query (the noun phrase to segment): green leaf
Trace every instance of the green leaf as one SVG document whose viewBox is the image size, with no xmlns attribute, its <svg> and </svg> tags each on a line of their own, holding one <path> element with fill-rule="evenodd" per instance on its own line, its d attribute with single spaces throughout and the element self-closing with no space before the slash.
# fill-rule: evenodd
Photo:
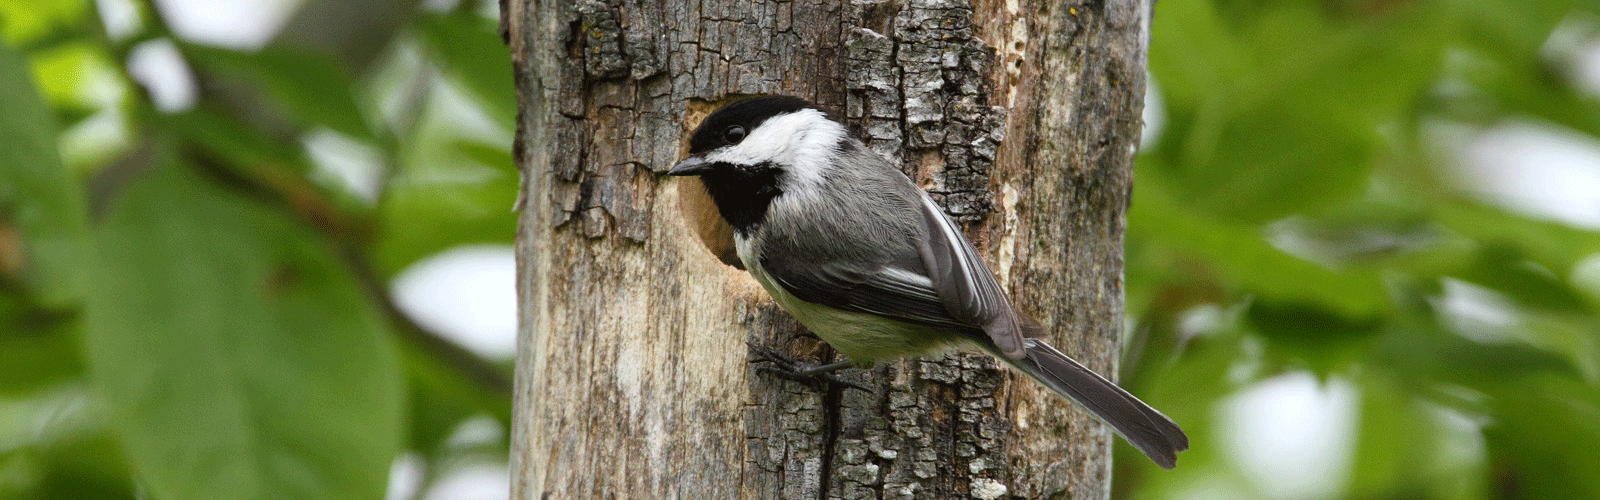
<svg viewBox="0 0 1600 500">
<path fill-rule="evenodd" d="M 1519 0 L 1454 0 L 1444 3 L 1454 16 L 1459 16 L 1469 31 L 1459 38 L 1462 44 L 1491 51 L 1508 60 L 1534 60 L 1532 56 L 1548 40 L 1552 30 L 1560 21 L 1581 13 L 1573 11 L 1584 2 L 1572 0 L 1543 0 L 1536 2 L 1527 2 Z"/>
<path fill-rule="evenodd" d="M 509 175 L 518 173 L 511 153 L 507 144 L 489 144 L 464 140 L 451 143 L 454 150 L 463 157 L 468 158 L 484 166 L 490 167 Z"/>
<path fill-rule="evenodd" d="M 1258 295 L 1270 300 L 1291 303 L 1313 304 L 1350 317 L 1368 317 L 1389 306 L 1382 282 L 1375 272 L 1358 269 L 1338 271 L 1287 254 L 1271 246 L 1266 240 L 1264 232 L 1250 225 L 1205 217 L 1178 203 L 1161 178 L 1140 176 L 1129 212 L 1128 237 L 1131 244 L 1158 246 L 1173 254 L 1175 260 L 1206 268 L 1202 272 L 1219 272 L 1227 284 L 1237 288 L 1240 293 Z M 1154 249 L 1140 249 L 1148 253 Z"/>
<path fill-rule="evenodd" d="M 516 214 L 511 210 L 519 188 L 515 171 L 511 166 L 509 152 L 469 142 L 445 145 L 447 150 L 406 162 L 391 180 L 379 210 L 380 222 L 384 227 L 408 229 L 404 231 L 387 231 L 380 234 L 374 248 L 379 271 L 390 276 L 422 258 L 455 246 L 472 243 L 511 243 L 515 233 Z"/>
<path fill-rule="evenodd" d="M 1491 344 L 1472 341 L 1448 331 L 1428 317 L 1410 319 L 1386 330 L 1368 353 L 1368 364 L 1383 367 L 1398 374 L 1412 385 L 1414 390 L 1436 384 L 1451 384 L 1466 387 L 1482 387 L 1489 384 L 1543 374 L 1578 376 L 1576 366 L 1560 354 L 1518 343 Z"/>
<path fill-rule="evenodd" d="M 25 396 L 47 387 L 80 377 L 83 371 L 83 365 L 79 358 L 79 345 L 75 340 L 81 323 L 65 316 L 35 310 L 19 313 L 8 311 L 0 314 L 0 323 L 5 325 L 6 331 L 0 338 L 0 399 Z"/>
<path fill-rule="evenodd" d="M 483 109 L 501 125 L 511 129 L 515 124 L 516 106 L 509 49 L 500 40 L 496 23 L 471 12 L 458 12 L 452 14 L 423 16 L 418 23 L 420 32 L 435 56 L 441 60 L 441 67 L 484 105 Z"/>
<path fill-rule="evenodd" d="M 1362 403 L 1360 409 L 1349 486 L 1357 498 L 1396 498 L 1398 493 L 1415 488 L 1418 478 L 1411 471 L 1429 459 L 1430 427 L 1419 411 L 1419 403 L 1413 399 L 1413 395 L 1400 390 L 1384 377 L 1374 374 L 1361 374 L 1358 379 Z"/>
<path fill-rule="evenodd" d="M 1276 301 L 1263 299 L 1251 303 L 1246 315 L 1252 325 L 1276 348 L 1294 356 L 1300 361 L 1305 362 L 1319 376 L 1326 376 L 1353 363 L 1359 363 L 1368 341 L 1374 337 L 1382 319 L 1376 316 L 1352 317 L 1312 304 Z"/>
<path fill-rule="evenodd" d="M 51 29 L 82 20 L 90 2 L 83 0 L 8 0 L 0 3 L 0 35 L 3 35 L 3 44 L 22 44 L 48 34 Z"/>
<path fill-rule="evenodd" d="M 1493 289 L 1514 299 L 1522 306 L 1561 312 L 1583 312 L 1588 310 L 1587 301 L 1578 291 L 1567 284 L 1565 278 L 1557 276 L 1550 270 L 1538 267 L 1514 245 L 1507 242 L 1486 241 L 1478 253 L 1478 261 L 1461 271 L 1457 276 L 1467 281 Z"/>
<path fill-rule="evenodd" d="M 118 444 L 107 428 L 102 409 L 92 398 L 83 384 L 65 384 L 23 400 L 8 401 L 13 408 L 0 409 L 0 413 L 21 409 L 25 418 L 21 429 L 5 429 L 13 436 L 26 436 L 27 443 L 0 454 L 0 499 L 53 500 L 118 500 L 140 498 L 134 491 L 136 485 Z M 14 446 L 20 442 L 7 442 Z"/>
<path fill-rule="evenodd" d="M 410 414 L 408 448 L 432 455 L 442 451 L 448 439 L 460 423 L 470 418 L 486 414 L 500 422 L 509 422 L 511 418 L 511 400 L 503 393 L 485 389 L 483 381 L 473 379 L 472 375 L 440 361 L 436 353 L 419 348 L 413 344 L 403 348 L 404 363 L 406 367 L 411 408 Z"/>
<path fill-rule="evenodd" d="M 205 182 L 189 169 L 166 163 L 129 185 L 94 232 L 93 286 L 88 295 L 86 349 L 92 381 L 105 400 L 135 470 L 152 498 L 167 500 L 214 499 L 381 499 L 390 463 L 401 442 L 402 388 L 396 353 L 382 317 L 351 276 L 313 234 L 284 215 Z"/>
<path fill-rule="evenodd" d="M 1434 217 L 1447 228 L 1477 241 L 1482 245 L 1499 248 L 1498 252 L 1515 252 L 1517 257 L 1543 267 L 1559 276 L 1567 276 L 1578 262 L 1600 252 L 1600 232 L 1576 228 L 1562 223 L 1539 220 L 1513 214 L 1501 208 L 1463 200 L 1451 200 L 1438 205 Z"/>
<path fill-rule="evenodd" d="M 1222 217 L 1251 222 L 1262 222 L 1328 207 L 1360 194 L 1367 186 L 1373 164 L 1387 145 L 1377 132 L 1379 124 L 1395 122 L 1414 98 L 1432 84 L 1446 40 L 1434 32 L 1448 29 L 1448 20 L 1425 10 L 1399 8 L 1394 14 L 1348 19 L 1329 17 L 1316 2 L 1291 2 L 1214 6 L 1211 2 L 1185 0 L 1163 5 L 1152 29 L 1151 70 L 1168 99 L 1168 121 L 1163 140 L 1141 160 L 1148 172 L 1165 177 L 1173 192 L 1189 206 Z"/>
<path fill-rule="evenodd" d="M 1600 456 L 1594 453 L 1593 445 L 1600 442 L 1600 393 L 1591 385 L 1568 377 L 1539 377 L 1517 380 L 1494 394 L 1496 418 L 1484 431 L 1492 455 L 1496 486 L 1503 498 L 1572 499 L 1600 499 L 1600 476 L 1592 473 L 1600 468 Z"/>
<path fill-rule="evenodd" d="M 251 171 L 258 176 L 305 176 L 312 170 L 310 161 L 298 140 L 271 134 L 265 134 L 252 128 L 235 115 L 197 108 L 182 113 L 160 116 L 159 123 L 176 134 L 203 148 L 232 168 Z"/>
<path fill-rule="evenodd" d="M 60 111 L 84 115 L 97 111 L 106 104 L 107 96 L 96 94 L 105 92 L 109 89 L 98 88 L 107 84 L 99 80 L 110 78 L 115 86 L 126 84 L 124 77 L 117 69 L 117 64 L 105 46 L 79 39 L 46 49 L 29 51 L 27 55 L 33 74 L 33 80 L 48 104 Z"/>
<path fill-rule="evenodd" d="M 1169 184 L 1189 206 L 1232 219 L 1259 223 L 1325 207 L 1356 195 L 1364 186 L 1378 147 L 1376 132 L 1355 133 L 1332 117 L 1318 115 L 1280 101 L 1254 109 L 1231 111 L 1211 107 L 1193 116 L 1183 116 L 1183 110 L 1174 110 L 1173 123 L 1188 133 L 1162 148 L 1164 161 L 1151 163 L 1147 170 L 1170 178 Z"/>
<path fill-rule="evenodd" d="M 247 53 L 189 45 L 184 45 L 184 53 L 196 59 L 196 63 L 253 84 L 258 82 L 282 109 L 306 122 L 323 125 L 349 136 L 366 140 L 374 139 L 374 133 L 357 103 L 352 76 L 331 55 L 278 46 L 270 46 L 256 53 Z"/>
<path fill-rule="evenodd" d="M 1563 356 L 1588 380 L 1600 380 L 1600 328 L 1593 313 L 1577 314 L 1552 313 L 1538 310 L 1528 310 L 1521 316 L 1519 323 L 1519 339 L 1537 347 Z"/>
<path fill-rule="evenodd" d="M 19 54 L 0 44 L 0 111 L 0 137 L 4 137 L 4 146 L 0 148 L 0 279 L 9 278 L 23 282 L 41 305 L 54 308 L 66 307 L 80 298 L 79 281 L 85 234 L 84 206 L 79 181 L 62 166 L 56 143 L 56 132 L 51 113 L 35 89 L 28 67 Z M 19 268 L 7 270 L 5 254 L 20 257 Z M 16 248 L 17 240 L 4 237 L 13 231 L 20 236 L 21 248 Z"/>
</svg>

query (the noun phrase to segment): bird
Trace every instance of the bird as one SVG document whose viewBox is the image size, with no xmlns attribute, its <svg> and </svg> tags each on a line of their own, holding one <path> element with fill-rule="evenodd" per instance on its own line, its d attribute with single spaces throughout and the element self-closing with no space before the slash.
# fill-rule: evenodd
<svg viewBox="0 0 1600 500">
<path fill-rule="evenodd" d="M 868 366 L 879 361 L 960 350 L 983 350 L 1085 409 L 1158 465 L 1169 470 L 1189 444 L 1187 436 L 1173 420 L 1047 343 L 1041 323 L 1017 311 L 975 247 L 924 190 L 888 161 L 852 136 L 834 113 L 801 97 L 766 95 L 735 100 L 706 115 L 689 138 L 688 157 L 667 171 L 670 176 L 697 176 L 721 218 L 731 226 L 738 259 L 777 304 L 848 360 L 810 369 L 811 374 L 852 366 Z"/>
</svg>

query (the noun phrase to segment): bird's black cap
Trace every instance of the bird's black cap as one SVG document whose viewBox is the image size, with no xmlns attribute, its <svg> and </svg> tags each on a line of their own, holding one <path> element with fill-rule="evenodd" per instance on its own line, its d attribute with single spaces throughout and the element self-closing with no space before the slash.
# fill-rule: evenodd
<svg viewBox="0 0 1600 500">
<path fill-rule="evenodd" d="M 832 114 L 809 101 L 802 98 L 791 96 L 774 95 L 744 98 L 721 107 L 702 120 L 690 140 L 690 155 L 697 155 L 728 144 L 723 133 L 730 127 L 736 125 L 741 126 L 747 131 L 752 130 L 771 117 L 804 109 L 818 109 L 833 118 Z"/>
</svg>

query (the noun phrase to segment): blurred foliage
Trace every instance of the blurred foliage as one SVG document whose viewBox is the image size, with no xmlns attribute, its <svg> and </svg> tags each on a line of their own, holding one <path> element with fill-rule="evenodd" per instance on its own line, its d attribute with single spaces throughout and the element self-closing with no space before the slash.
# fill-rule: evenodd
<svg viewBox="0 0 1600 500">
<path fill-rule="evenodd" d="M 165 499 L 382 499 L 399 454 L 417 458 L 417 493 L 455 469 L 477 463 L 504 464 L 510 407 L 509 360 L 486 359 L 418 326 L 397 311 L 389 296 L 390 279 L 418 260 L 459 244 L 511 244 L 516 178 L 508 150 L 515 107 L 508 53 L 499 40 L 493 4 L 467 1 L 454 4 L 358 0 L 378 22 L 353 23 L 335 16 L 348 0 L 306 0 L 283 33 L 259 48 L 223 48 L 184 38 L 168 25 L 170 4 L 144 1 L 29 0 L 0 4 L 0 186 L 0 499 L 160 498 Z M 174 47 L 178 70 L 156 84 L 138 59 Z M 101 16 L 132 8 L 131 29 L 110 28 Z M 366 162 L 368 172 L 340 173 L 340 162 Z"/>
<path fill-rule="evenodd" d="M 156 2 L 133 3 L 139 22 L 127 33 L 108 33 L 96 4 L 81 0 L 0 2 L 0 176 L 0 498 L 378 498 L 397 453 L 420 458 L 423 483 L 471 461 L 503 461 L 510 398 L 506 360 L 486 360 L 410 323 L 387 298 L 390 279 L 417 260 L 462 243 L 510 243 L 516 182 L 508 147 L 515 114 L 508 56 L 484 2 L 425 8 L 414 2 L 365 1 L 378 20 L 347 34 L 344 19 L 295 18 L 294 28 L 257 50 L 211 47 L 174 34 Z M 1226 413 L 1237 394 L 1282 374 L 1307 373 L 1355 392 L 1348 454 L 1317 498 L 1600 499 L 1600 458 L 1588 450 L 1600 436 L 1600 232 L 1511 210 L 1460 187 L 1450 130 L 1481 130 L 1514 120 L 1543 122 L 1592 138 L 1600 135 L 1600 98 L 1575 83 L 1581 49 L 1600 47 L 1600 11 L 1593 2 L 1485 0 L 1163 0 L 1156 6 L 1151 45 L 1152 93 L 1160 97 L 1160 131 L 1140 154 L 1127 243 L 1127 299 L 1133 335 L 1123 377 L 1127 385 L 1184 424 L 1196 446 L 1173 472 L 1160 471 L 1120 444 L 1116 493 L 1121 498 L 1300 498 L 1275 489 L 1235 457 Z M 168 108 L 127 61 L 164 42 L 175 48 L 196 88 L 194 101 Z M 369 177 L 338 175 L 319 148 L 331 144 L 375 165 Z M 500 430 L 499 442 L 464 442 L 459 435 L 488 421 Z"/>
<path fill-rule="evenodd" d="M 1124 378 L 1189 429 L 1196 445 L 1174 472 L 1162 473 L 1119 446 L 1118 497 L 1133 498 L 1593 499 L 1600 498 L 1600 457 L 1589 451 L 1600 437 L 1600 285 L 1594 264 L 1600 256 L 1600 232 L 1507 208 L 1463 185 L 1459 166 L 1465 139 L 1510 121 L 1547 123 L 1600 145 L 1600 97 L 1580 85 L 1581 58 L 1600 54 L 1600 3 L 1556 0 L 1163 0 L 1156 5 L 1150 51 L 1152 93 L 1160 97 L 1161 128 L 1139 155 L 1127 243 L 1128 308 L 1134 332 Z M 1333 486 L 1311 492 L 1285 492 L 1243 465 L 1232 444 L 1228 400 L 1265 379 L 1306 372 L 1355 389 L 1354 425 L 1343 467 L 1314 471 Z"/>
</svg>

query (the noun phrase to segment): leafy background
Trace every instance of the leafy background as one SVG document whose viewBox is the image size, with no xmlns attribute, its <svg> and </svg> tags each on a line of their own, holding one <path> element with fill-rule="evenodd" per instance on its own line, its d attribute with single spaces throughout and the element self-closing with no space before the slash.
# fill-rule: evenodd
<svg viewBox="0 0 1600 500">
<path fill-rule="evenodd" d="M 504 493 L 510 354 L 473 345 L 407 304 L 447 298 L 406 292 L 409 274 L 442 254 L 504 252 L 513 235 L 515 179 L 507 146 L 515 113 L 508 55 L 495 34 L 494 6 L 484 1 L 283 0 L 285 15 L 260 43 L 222 43 L 177 21 L 178 1 L 13 0 L 0 5 L 0 435 L 0 498 L 496 498 Z M 1128 386 L 1184 424 L 1196 444 L 1175 471 L 1161 471 L 1119 444 L 1115 494 L 1119 499 L 1600 498 L 1600 313 L 1600 7 L 1595 2 L 1484 0 L 1161 0 L 1152 27 L 1150 128 L 1138 164 L 1127 246 L 1129 339 L 1122 377 Z M 488 494 L 450 487 L 465 482 L 500 484 Z"/>
<path fill-rule="evenodd" d="M 0 498 L 327 499 L 504 498 L 510 394 L 509 349 L 478 349 L 408 310 L 406 302 L 455 300 L 447 289 L 400 290 L 434 256 L 489 251 L 510 257 L 516 179 L 508 151 L 515 108 L 508 52 L 498 39 L 494 6 L 478 2 L 351 0 L 265 2 L 245 15 L 280 12 L 279 18 L 192 19 L 231 10 L 206 2 L 27 0 L 0 4 L 0 110 L 0 281 Z M 451 485 L 485 473 L 499 479 L 475 490 Z M 508 277 L 476 285 L 512 297 Z M 267 26 L 266 36 L 233 35 Z"/>
</svg>

